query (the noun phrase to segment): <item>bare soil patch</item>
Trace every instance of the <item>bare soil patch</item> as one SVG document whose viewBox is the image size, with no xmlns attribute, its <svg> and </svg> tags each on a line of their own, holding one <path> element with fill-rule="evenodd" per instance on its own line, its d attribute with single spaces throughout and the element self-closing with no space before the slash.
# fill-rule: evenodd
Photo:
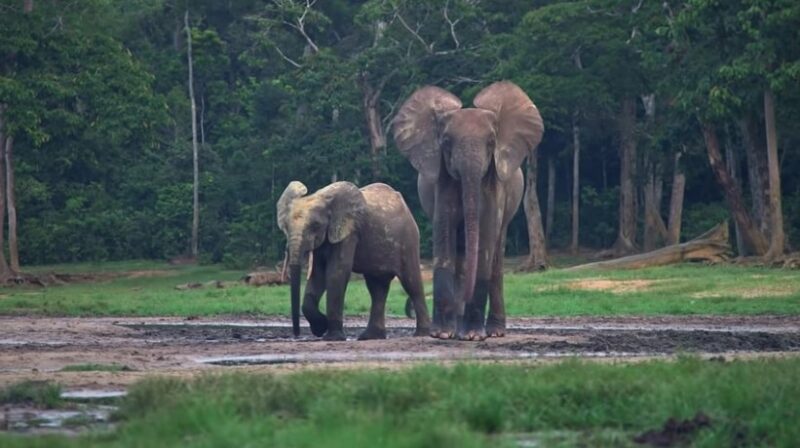
<svg viewBox="0 0 800 448">
<path fill-rule="evenodd" d="M 654 284 L 658 282 L 657 280 L 638 279 L 632 280 L 622 280 L 600 279 L 596 278 L 594 279 L 586 279 L 578 280 L 567 283 L 567 288 L 577 290 L 607 291 L 617 294 L 635 292 L 647 290 Z"/>
<path fill-rule="evenodd" d="M 725 358 L 747 356 L 792 356 L 800 354 L 800 318 L 776 316 L 734 317 L 665 317 L 576 318 L 510 318 L 508 336 L 479 342 L 441 341 L 426 337 L 412 337 L 414 320 L 394 318 L 387 321 L 389 339 L 384 340 L 329 342 L 311 336 L 306 329 L 299 339 L 292 338 L 290 321 L 284 318 L 257 319 L 161 318 L 45 318 L 1 317 L 0 325 L 0 386 L 24 380 L 53 380 L 72 388 L 106 389 L 119 388 L 152 375 L 183 377 L 231 368 L 273 372 L 290 371 L 300 368 L 396 368 L 421 362 L 449 363 L 467 360 L 481 362 L 537 362 L 578 356 L 593 359 L 632 361 L 673 355 L 684 352 Z M 125 365 L 133 371 L 99 372 L 61 372 L 64 367 L 78 364 Z M 348 338 L 355 338 L 365 325 L 365 319 L 354 317 L 346 320 Z"/>
<path fill-rule="evenodd" d="M 721 289 L 717 289 L 710 291 L 705 291 L 692 294 L 692 298 L 707 298 L 730 297 L 730 296 L 747 299 L 751 299 L 790 296 L 800 292 L 800 286 L 788 285 L 775 285 L 753 288 Z"/>
</svg>

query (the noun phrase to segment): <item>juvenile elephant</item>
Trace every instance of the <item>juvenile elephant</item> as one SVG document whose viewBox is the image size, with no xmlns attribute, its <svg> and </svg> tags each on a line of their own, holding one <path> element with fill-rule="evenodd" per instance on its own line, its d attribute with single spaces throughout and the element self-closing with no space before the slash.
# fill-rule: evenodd
<svg viewBox="0 0 800 448">
<path fill-rule="evenodd" d="M 294 336 L 299 335 L 299 317 L 301 265 L 309 252 L 313 252 L 311 272 L 305 288 L 302 310 L 314 335 L 323 336 L 327 340 L 344 340 L 343 323 L 344 296 L 351 271 L 363 274 L 372 301 L 368 325 L 365 331 L 360 334 L 359 339 L 381 339 L 386 337 L 385 322 L 385 303 L 392 278 L 398 277 L 412 304 L 416 315 L 416 335 L 428 334 L 430 321 L 424 298 L 424 292 L 420 269 L 418 227 L 401 195 L 388 185 L 377 183 L 359 189 L 350 182 L 336 182 L 306 197 L 307 189 L 302 183 L 295 181 L 289 184 L 277 203 L 278 226 L 287 235 L 288 263 L 290 268 L 292 317 Z M 319 303 L 323 292 L 327 292 L 326 306 L 327 317 L 320 312 Z"/>
<path fill-rule="evenodd" d="M 430 86 L 419 88 L 401 107 L 393 124 L 394 138 L 399 149 L 418 172 L 418 191 L 424 210 L 433 222 L 434 263 L 433 284 L 434 303 L 432 336 L 443 339 L 456 338 L 479 340 L 489 336 L 503 336 L 505 332 L 505 316 L 503 296 L 503 260 L 507 226 L 518 208 L 523 194 L 523 177 L 520 166 L 525 158 L 541 141 L 544 127 L 539 112 L 527 95 L 515 83 L 497 82 L 483 89 L 474 100 L 475 108 L 463 108 L 460 99 L 441 88 Z M 464 253 L 458 257 L 457 234 L 463 223 Z M 488 294 L 490 301 L 488 319 L 484 317 Z"/>
</svg>

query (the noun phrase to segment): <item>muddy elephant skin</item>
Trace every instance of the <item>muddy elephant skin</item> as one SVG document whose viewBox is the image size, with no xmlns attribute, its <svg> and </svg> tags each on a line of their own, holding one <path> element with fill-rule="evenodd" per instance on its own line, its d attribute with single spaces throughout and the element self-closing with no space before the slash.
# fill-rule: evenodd
<svg viewBox="0 0 800 448">
<path fill-rule="evenodd" d="M 368 326 L 358 339 L 381 339 L 386 337 L 385 320 L 385 302 L 392 279 L 397 277 L 407 294 L 416 314 L 417 336 L 429 333 L 430 320 L 424 298 L 424 292 L 420 269 L 419 248 L 419 231 L 411 213 L 399 193 L 387 185 L 378 183 L 359 189 L 350 182 L 336 182 L 306 197 L 307 189 L 302 183 L 295 181 L 289 184 L 277 204 L 279 228 L 287 235 L 288 262 L 290 269 L 293 328 L 295 336 L 299 335 L 299 314 L 300 284 L 302 265 L 310 252 L 312 256 L 312 266 L 303 297 L 302 311 L 309 323 L 313 334 L 329 340 L 344 340 L 343 323 L 343 309 L 345 293 L 351 272 L 362 273 L 372 300 Z M 326 293 L 326 316 L 319 311 L 319 304 L 322 293 Z"/>
<path fill-rule="evenodd" d="M 524 189 L 521 165 L 526 156 L 535 150 L 542 138 L 543 128 L 541 116 L 530 98 L 515 83 L 497 82 L 483 89 L 474 99 L 475 108 L 463 108 L 460 99 L 443 89 L 432 86 L 420 88 L 403 104 L 393 123 L 393 133 L 397 147 L 418 172 L 418 191 L 424 210 L 433 222 L 434 265 L 433 282 L 434 302 L 432 336 L 444 339 L 482 340 L 487 336 L 503 336 L 505 332 L 505 315 L 503 295 L 503 260 L 507 226 L 519 207 Z M 463 231 L 463 253 L 459 251 L 458 234 Z M 487 297 L 489 301 L 489 316 L 485 318 Z"/>
</svg>

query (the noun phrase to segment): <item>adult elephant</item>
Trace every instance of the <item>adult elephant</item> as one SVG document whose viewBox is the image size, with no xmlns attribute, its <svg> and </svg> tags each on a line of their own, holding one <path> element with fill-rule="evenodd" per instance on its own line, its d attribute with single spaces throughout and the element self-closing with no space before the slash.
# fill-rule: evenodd
<svg viewBox="0 0 800 448">
<path fill-rule="evenodd" d="M 443 89 L 433 86 L 420 87 L 403 105 L 394 120 L 393 133 L 398 148 L 418 172 L 418 191 L 423 208 L 433 223 L 434 267 L 433 280 L 434 312 L 431 336 L 443 339 L 481 340 L 487 337 L 502 337 L 505 333 L 505 315 L 503 293 L 503 264 L 506 230 L 521 201 L 524 187 L 521 165 L 526 156 L 540 143 L 543 132 L 543 123 L 537 108 L 521 88 L 510 82 L 497 82 L 483 89 L 474 99 L 474 108 L 463 108 L 459 98 Z M 463 223 L 464 251 L 459 253 L 457 239 L 459 228 Z M 487 295 L 490 302 L 488 317 L 485 318 Z"/>
</svg>

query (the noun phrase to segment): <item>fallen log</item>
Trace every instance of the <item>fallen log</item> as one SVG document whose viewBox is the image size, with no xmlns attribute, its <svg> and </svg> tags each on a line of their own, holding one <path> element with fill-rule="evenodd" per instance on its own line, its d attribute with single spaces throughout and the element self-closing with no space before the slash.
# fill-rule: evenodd
<svg viewBox="0 0 800 448">
<path fill-rule="evenodd" d="M 241 281 L 246 284 L 252 286 L 269 286 L 286 284 L 288 281 L 281 272 L 251 272 L 242 277 Z"/>
<path fill-rule="evenodd" d="M 568 268 L 565 270 L 600 269 L 606 268 L 627 269 L 634 269 L 672 264 L 688 261 L 701 261 L 716 263 L 727 260 L 730 250 L 728 226 L 727 222 L 723 222 L 696 238 L 687 242 L 668 246 L 648 252 L 610 260 L 589 263 Z"/>
</svg>

